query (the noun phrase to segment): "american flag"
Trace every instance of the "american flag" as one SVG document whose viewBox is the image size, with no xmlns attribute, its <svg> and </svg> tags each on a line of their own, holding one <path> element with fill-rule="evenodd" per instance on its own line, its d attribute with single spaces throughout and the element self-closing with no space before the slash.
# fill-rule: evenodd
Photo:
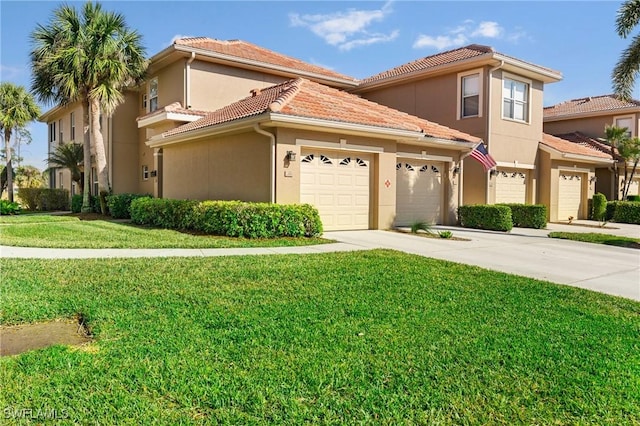
<svg viewBox="0 0 640 426">
<path fill-rule="evenodd" d="M 471 153 L 470 156 L 482 164 L 484 168 L 485 172 L 491 169 L 497 165 L 496 161 L 494 159 L 488 152 L 484 144 L 480 143 Z"/>
</svg>

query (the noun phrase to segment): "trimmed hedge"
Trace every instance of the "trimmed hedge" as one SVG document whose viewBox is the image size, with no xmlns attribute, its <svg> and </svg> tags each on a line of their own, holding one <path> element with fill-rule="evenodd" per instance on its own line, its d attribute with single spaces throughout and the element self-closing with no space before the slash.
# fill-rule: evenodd
<svg viewBox="0 0 640 426">
<path fill-rule="evenodd" d="M 107 196 L 107 204 L 110 215 L 114 218 L 119 219 L 130 219 L 130 206 L 133 200 L 144 197 L 149 198 L 152 196 L 145 194 L 122 193 L 124 194 L 116 194 Z"/>
<path fill-rule="evenodd" d="M 132 222 L 138 224 L 171 229 L 188 230 L 205 234 L 252 238 L 262 238 L 314 236 L 322 234 L 322 224 L 316 209 L 308 204 L 298 205 L 288 205 L 261 203 L 251 203 L 236 201 L 204 201 L 138 198 L 132 201 L 130 209 Z"/>
<path fill-rule="evenodd" d="M 606 210 L 606 218 L 611 221 L 619 223 L 640 224 L 640 202 L 636 201 L 611 201 L 607 203 Z"/>
<path fill-rule="evenodd" d="M 75 194 L 77 195 L 72 196 L 71 203 L 71 209 L 72 213 L 80 213 L 82 208 L 83 199 L 83 195 L 79 194 Z M 98 197 L 90 195 L 90 204 L 92 213 L 101 213 L 100 202 Z"/>
<path fill-rule="evenodd" d="M 593 220 L 597 220 L 599 221 L 604 220 L 606 214 L 607 204 L 606 196 L 601 193 L 595 193 L 592 199 L 592 214 L 591 216 Z"/>
<path fill-rule="evenodd" d="M 628 195 L 627 197 L 627 201 L 636 201 L 636 202 L 640 201 L 640 195 Z"/>
<path fill-rule="evenodd" d="M 461 227 L 502 231 L 510 231 L 513 226 L 513 222 L 511 208 L 505 205 L 470 205 L 458 207 L 458 214 Z"/>
<path fill-rule="evenodd" d="M 26 206 L 27 210 L 39 211 L 69 210 L 69 191 L 65 189 L 35 188 L 20 188 L 18 191 L 18 196 L 22 202 Z"/>
<path fill-rule="evenodd" d="M 511 210 L 513 226 L 516 227 L 542 229 L 546 227 L 547 223 L 547 206 L 540 204 L 533 205 L 529 204 L 499 204 L 509 207 Z"/>
</svg>

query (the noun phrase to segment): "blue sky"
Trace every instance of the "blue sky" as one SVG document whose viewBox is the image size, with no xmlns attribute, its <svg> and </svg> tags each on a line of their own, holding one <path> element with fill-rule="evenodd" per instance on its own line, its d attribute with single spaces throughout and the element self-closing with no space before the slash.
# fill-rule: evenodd
<svg viewBox="0 0 640 426">
<path fill-rule="evenodd" d="M 535 2 L 517 1 L 395 1 L 391 2 L 285 1 L 233 2 L 211 1 L 188 2 L 168 1 L 102 1 L 104 8 L 118 11 L 126 17 L 127 24 L 141 33 L 149 56 L 168 46 L 176 36 L 204 36 L 221 39 L 242 39 L 360 79 L 415 59 L 471 43 L 491 45 L 499 52 L 563 72 L 564 81 L 545 86 L 545 106 L 569 99 L 611 93 L 610 74 L 621 52 L 629 42 L 618 37 L 614 31 L 616 13 L 621 3 L 613 1 L 539 1 Z M 30 86 L 29 52 L 30 48 L 29 34 L 39 24 L 46 24 L 60 2 L 2 1 L 0 5 L 0 80 Z M 38 123 L 30 126 L 34 143 L 21 149 L 26 163 L 43 169 L 46 156 L 46 125 Z M 82 2 L 69 1 L 73 5 L 81 6 Z M 639 97 L 636 89 L 633 97 Z"/>
</svg>

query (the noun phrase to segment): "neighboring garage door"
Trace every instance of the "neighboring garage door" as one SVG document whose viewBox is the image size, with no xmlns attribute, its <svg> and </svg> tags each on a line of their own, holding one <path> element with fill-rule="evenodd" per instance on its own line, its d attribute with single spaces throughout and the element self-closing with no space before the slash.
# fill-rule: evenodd
<svg viewBox="0 0 640 426">
<path fill-rule="evenodd" d="M 583 174 L 575 173 L 567 173 L 561 172 L 559 177 L 558 200 L 558 220 L 567 220 L 570 216 L 576 219 L 581 218 L 582 188 Z"/>
<path fill-rule="evenodd" d="M 640 179 L 636 179 L 634 178 L 631 182 L 629 187 L 628 194 L 629 195 L 640 195 Z"/>
<path fill-rule="evenodd" d="M 399 159 L 396 168 L 396 214 L 395 225 L 400 226 L 409 226 L 417 222 L 426 222 L 432 224 L 441 223 L 441 217 L 443 198 L 442 174 L 444 170 L 444 163 L 438 162 L 431 162 L 419 160 Z"/>
<path fill-rule="evenodd" d="M 369 155 L 358 153 L 337 153 L 329 151 L 309 150 L 302 149 L 301 168 L 300 201 L 314 205 L 318 210 L 325 230 L 342 230 L 369 229 L 369 219 L 370 177 L 371 159 Z"/>
<path fill-rule="evenodd" d="M 523 170 L 498 170 L 496 177 L 495 203 L 526 203 L 527 171 Z"/>
</svg>

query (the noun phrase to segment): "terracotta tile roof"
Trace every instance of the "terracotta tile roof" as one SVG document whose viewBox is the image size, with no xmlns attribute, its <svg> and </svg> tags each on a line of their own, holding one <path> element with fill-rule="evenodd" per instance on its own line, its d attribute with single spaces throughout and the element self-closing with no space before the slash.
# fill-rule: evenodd
<svg viewBox="0 0 640 426">
<path fill-rule="evenodd" d="M 179 114 L 191 115 L 196 116 L 203 117 L 210 113 L 210 111 L 196 110 L 183 108 L 179 102 L 175 102 L 173 103 L 142 116 L 139 117 L 135 120 L 141 120 L 157 115 L 159 115 L 165 112 L 169 112 Z"/>
<path fill-rule="evenodd" d="M 491 47 L 482 45 L 473 44 L 467 46 L 428 56 L 396 67 L 373 76 L 361 80 L 360 85 L 383 80 L 409 73 L 452 63 L 475 57 L 495 53 Z"/>
<path fill-rule="evenodd" d="M 541 143 L 563 153 L 580 155 L 605 159 L 610 159 L 611 155 L 598 149 L 597 149 L 584 139 L 584 137 L 589 138 L 583 135 L 569 134 L 570 135 L 555 136 L 544 133 L 540 143 Z M 573 135 L 572 139 L 567 139 L 562 136 L 569 136 Z"/>
<path fill-rule="evenodd" d="M 640 101 L 634 100 L 628 101 L 623 101 L 612 95 L 602 95 L 600 96 L 586 97 L 567 101 L 551 106 L 544 108 L 544 118 L 560 117 L 565 116 L 598 112 L 610 111 L 614 114 L 616 110 L 631 108 L 640 108 Z"/>
<path fill-rule="evenodd" d="M 220 40 L 203 37 L 193 37 L 178 39 L 174 42 L 177 45 L 182 45 L 214 52 L 239 58 L 292 69 L 292 72 L 299 71 L 315 74 L 326 77 L 334 78 L 356 82 L 355 78 L 333 71 L 323 67 L 307 63 L 298 59 L 278 53 L 242 40 Z"/>
<path fill-rule="evenodd" d="M 269 112 L 298 117 L 371 126 L 390 129 L 423 132 L 426 136 L 456 141 L 480 142 L 480 139 L 460 131 L 407 114 L 362 98 L 358 96 L 304 79 L 300 78 L 253 92 L 251 96 L 217 110 L 201 119 L 170 130 L 164 133 L 165 137 L 228 122 Z"/>
<path fill-rule="evenodd" d="M 611 158 L 611 149 L 609 144 L 604 141 L 591 137 L 580 132 L 570 132 L 572 133 L 556 134 L 555 136 L 579 145 L 587 146 L 593 149 L 605 154 L 609 158 Z M 615 147 L 614 150 L 616 160 L 622 161 L 622 158 L 617 154 L 617 150 Z"/>
<path fill-rule="evenodd" d="M 469 59 L 485 56 L 489 58 L 495 55 L 500 55 L 498 59 L 503 58 L 519 62 L 547 71 L 547 72 L 560 75 L 558 71 L 531 63 L 514 57 L 497 52 L 490 46 L 474 44 L 439 53 L 410 62 L 361 80 L 359 86 L 363 86 L 411 73 L 449 64 Z"/>
</svg>

